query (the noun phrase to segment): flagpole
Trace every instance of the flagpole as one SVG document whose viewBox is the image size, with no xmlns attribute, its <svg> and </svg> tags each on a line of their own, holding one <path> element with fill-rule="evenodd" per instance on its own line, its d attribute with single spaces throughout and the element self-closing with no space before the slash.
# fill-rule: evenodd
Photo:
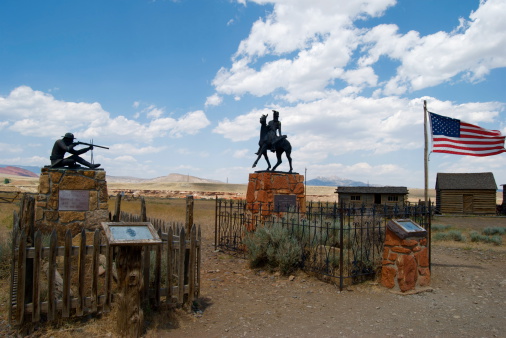
<svg viewBox="0 0 506 338">
<path fill-rule="evenodd" d="M 428 205 L 428 143 L 427 122 L 427 107 L 426 100 L 424 100 L 424 142 L 425 140 L 424 147 L 424 201 L 426 208 Z"/>
</svg>

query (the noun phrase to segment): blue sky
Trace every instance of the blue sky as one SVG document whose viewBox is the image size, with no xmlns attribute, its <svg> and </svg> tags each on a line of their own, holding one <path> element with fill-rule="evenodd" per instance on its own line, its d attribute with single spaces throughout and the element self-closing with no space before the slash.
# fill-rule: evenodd
<svg viewBox="0 0 506 338">
<path fill-rule="evenodd" d="M 52 143 L 66 132 L 73 132 L 79 140 L 110 146 L 110 150 L 95 149 L 94 158 L 110 175 L 150 178 L 177 173 L 236 183 L 247 183 L 259 137 L 259 116 L 279 110 L 284 133 L 292 144 L 294 172 L 307 173 L 307 178 L 335 176 L 377 184 L 423 188 L 423 100 L 427 100 L 429 110 L 506 133 L 506 3 L 502 0 L 474 1 L 348 0 L 223 0 L 41 1 L 6 0 L 0 3 L 0 164 L 48 165 Z M 493 172 L 498 185 L 506 183 L 506 154 L 482 158 L 440 154 L 430 154 L 429 186 L 434 187 L 436 172 Z M 287 162 L 284 158 L 279 170 L 288 170 Z M 257 169 L 267 168 L 262 158 Z M 275 155 L 269 152 L 271 162 L 275 162 Z"/>
</svg>

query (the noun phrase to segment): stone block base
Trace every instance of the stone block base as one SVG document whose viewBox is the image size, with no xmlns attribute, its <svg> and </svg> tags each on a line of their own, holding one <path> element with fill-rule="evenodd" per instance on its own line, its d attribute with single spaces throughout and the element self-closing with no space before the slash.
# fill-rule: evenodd
<svg viewBox="0 0 506 338">
<path fill-rule="evenodd" d="M 56 229 L 59 235 L 70 229 L 73 235 L 80 233 L 82 229 L 91 230 L 99 228 L 102 221 L 109 221 L 107 182 L 106 184 L 106 172 L 102 170 L 81 169 L 42 168 L 39 180 L 39 191 L 36 202 L 35 228 L 46 233 Z M 69 201 L 65 200 L 65 205 L 61 205 L 63 196 L 69 196 Z M 72 202 L 73 197 L 77 202 L 74 206 Z"/>
<path fill-rule="evenodd" d="M 385 240 L 382 266 L 381 281 L 382 285 L 391 289 L 396 289 L 405 292 L 411 291 L 417 288 L 423 288 L 430 285 L 430 274 L 427 243 L 427 238 L 411 238 L 401 239 L 392 231 L 387 226 Z"/>
<path fill-rule="evenodd" d="M 249 231 L 254 230 L 256 220 L 260 217 L 266 217 L 275 214 L 281 216 L 286 210 L 286 206 L 292 206 L 300 212 L 304 213 L 306 209 L 304 185 L 304 176 L 296 173 L 272 172 L 257 172 L 249 175 L 249 179 L 246 198 L 246 208 L 251 218 L 246 226 Z M 280 203 L 276 201 L 284 201 Z"/>
</svg>

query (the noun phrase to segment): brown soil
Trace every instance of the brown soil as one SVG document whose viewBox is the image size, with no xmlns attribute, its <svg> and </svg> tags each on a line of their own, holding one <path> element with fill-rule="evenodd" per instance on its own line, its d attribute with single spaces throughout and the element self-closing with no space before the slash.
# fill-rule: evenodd
<svg viewBox="0 0 506 338">
<path fill-rule="evenodd" d="M 431 290 L 410 295 L 403 295 L 386 289 L 374 281 L 349 287 L 341 293 L 336 286 L 325 283 L 300 272 L 291 277 L 249 269 L 246 260 L 215 251 L 210 242 L 205 245 L 202 275 L 202 289 L 200 303 L 202 314 L 187 315 L 181 311 L 169 324 L 165 323 L 148 331 L 148 336 L 209 337 L 280 337 L 387 336 L 453 336 L 484 337 L 505 336 L 506 328 L 506 251 L 504 247 L 482 246 L 454 246 L 444 242 L 433 246 Z M 506 218 L 440 217 L 434 223 L 457 226 L 506 226 Z"/>
<path fill-rule="evenodd" d="M 180 309 L 170 314 L 166 313 L 148 317 L 146 337 L 310 337 L 364 337 L 389 336 L 404 337 L 408 336 L 455 337 L 500 337 L 506 335 L 506 250 L 505 244 L 501 246 L 446 243 L 433 243 L 431 290 L 408 295 L 390 291 L 373 281 L 351 286 L 340 292 L 338 287 L 323 282 L 302 272 L 289 276 L 249 269 L 245 259 L 214 250 L 212 228 L 203 229 L 203 244 L 201 280 L 202 284 L 199 311 L 193 312 Z M 63 329 L 39 328 L 34 336 L 70 337 L 111 336 L 112 320 L 110 315 L 98 319 L 64 325 Z M 496 226 L 506 226 L 506 218 L 448 217 L 437 217 L 432 223 L 472 229 Z M 0 321 L 0 334 L 15 334 L 6 327 L 4 314 Z"/>
</svg>

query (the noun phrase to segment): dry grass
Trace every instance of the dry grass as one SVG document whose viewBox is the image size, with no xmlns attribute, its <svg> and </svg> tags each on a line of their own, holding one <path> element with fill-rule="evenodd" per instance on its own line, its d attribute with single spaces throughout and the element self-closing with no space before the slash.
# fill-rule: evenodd
<svg viewBox="0 0 506 338">
<path fill-rule="evenodd" d="M 54 325 L 46 325 L 37 332 L 39 337 L 61 337 L 110 336 L 115 324 L 112 315 L 104 315 L 101 319 L 73 320 L 60 321 Z M 162 219 L 166 221 L 184 223 L 186 216 L 186 199 L 166 199 L 146 197 L 147 213 L 149 217 Z M 152 189 L 180 189 L 177 191 L 190 191 L 194 189 L 200 191 L 237 192 L 246 192 L 246 185 L 173 183 L 175 184 L 158 184 L 154 186 L 136 186 L 128 185 L 129 189 L 147 190 Z M 195 199 L 194 204 L 194 223 L 202 226 L 202 235 L 208 239 L 214 235 L 215 209 L 215 200 Z M 186 321 L 184 312 L 172 312 L 167 322 L 168 313 L 162 314 L 151 314 L 151 327 L 168 328 L 178 328 L 178 323 Z M 18 204 L 10 204 L 0 203 L 0 239 L 6 239 L 12 228 L 12 213 L 19 208 Z M 469 249 L 506 251 L 506 245 L 499 246 L 483 243 L 477 243 L 437 242 L 437 246 L 458 247 Z M 16 189 L 37 191 L 38 179 L 28 178 L 15 179 L 8 185 L 0 186 L 0 190 Z M 1 278 L 0 283 L 0 321 L 5 323 L 8 310 L 7 306 L 8 302 L 9 278 Z M 329 201 L 336 201 L 335 187 L 307 187 L 308 200 L 312 200 L 312 196 L 322 196 Z M 122 210 L 134 214 L 139 214 L 141 203 L 139 199 L 130 201 L 122 200 Z M 456 226 L 468 233 L 479 225 L 466 224 L 465 218 L 455 219 Z M 409 200 L 414 203 L 423 198 L 424 189 L 409 189 Z M 109 210 L 114 213 L 115 198 L 109 200 Z M 435 192 L 430 189 L 429 196 L 435 202 Z M 121 184 L 109 184 L 110 189 L 119 188 Z M 498 193 L 498 203 L 502 202 L 502 193 Z M 447 219 L 440 219 L 441 223 L 446 224 Z M 0 246 L 6 243 L 0 241 Z M 8 262 L 8 258 L 1 260 Z"/>
</svg>

